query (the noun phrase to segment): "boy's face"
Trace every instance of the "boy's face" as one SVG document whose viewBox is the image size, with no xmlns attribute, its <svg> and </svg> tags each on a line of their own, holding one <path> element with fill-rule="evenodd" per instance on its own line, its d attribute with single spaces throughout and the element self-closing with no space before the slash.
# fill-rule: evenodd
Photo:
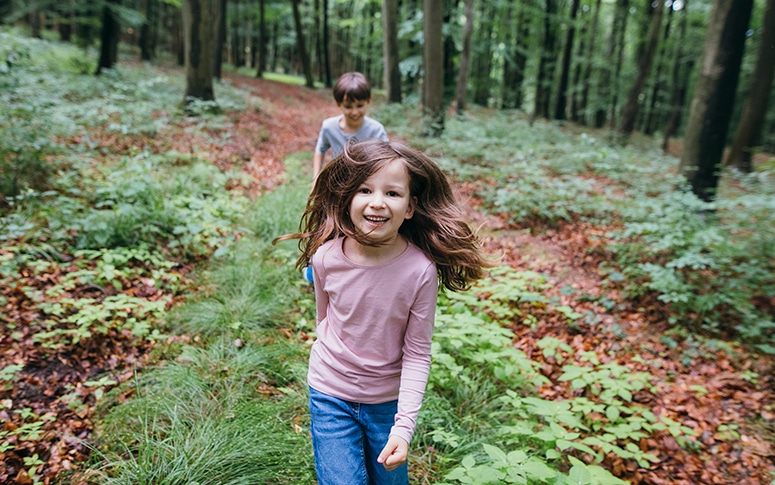
<svg viewBox="0 0 775 485">
<path fill-rule="evenodd" d="M 338 103 L 338 106 L 341 110 L 343 114 L 347 119 L 349 124 L 360 123 L 365 115 L 371 100 L 350 100 L 349 98 L 345 97 L 341 103 Z"/>
</svg>

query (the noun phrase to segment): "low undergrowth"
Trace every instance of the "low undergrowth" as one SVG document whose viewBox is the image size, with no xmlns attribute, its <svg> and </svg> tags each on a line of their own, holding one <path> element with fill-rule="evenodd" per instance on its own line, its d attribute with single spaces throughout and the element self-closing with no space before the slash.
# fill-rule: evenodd
<svg viewBox="0 0 775 485">
<path fill-rule="evenodd" d="M 622 286 L 633 301 L 646 294 L 653 294 L 666 306 L 666 318 L 695 332 L 739 339 L 761 352 L 775 354 L 775 178 L 770 163 L 749 176 L 724 170 L 717 199 L 711 203 L 702 202 L 687 189 L 684 180 L 676 174 L 678 161 L 657 151 L 655 144 L 637 140 L 625 148 L 608 142 L 604 133 L 564 130 L 551 124 L 531 124 L 520 113 L 487 113 L 487 121 L 473 121 L 472 115 L 451 118 L 441 139 L 420 142 L 462 180 L 481 180 L 479 195 L 490 212 L 505 215 L 512 225 L 539 232 L 562 223 L 584 222 L 606 229 L 603 244 L 596 249 L 605 251 L 600 269 L 617 286 Z"/>
</svg>

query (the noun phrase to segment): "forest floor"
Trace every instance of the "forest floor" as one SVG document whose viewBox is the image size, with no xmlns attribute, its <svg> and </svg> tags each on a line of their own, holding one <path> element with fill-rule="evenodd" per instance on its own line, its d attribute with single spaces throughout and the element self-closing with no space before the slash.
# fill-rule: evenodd
<svg viewBox="0 0 775 485">
<path fill-rule="evenodd" d="M 642 449 L 660 458 L 649 470 L 611 456 L 605 464 L 614 474 L 635 484 L 769 484 L 775 477 L 775 367 L 772 361 L 733 345 L 733 353 L 722 349 L 708 353 L 692 339 L 676 334 L 664 339 L 664 332 L 671 329 L 664 306 L 653 298 L 627 302 L 616 289 L 606 285 L 597 265 L 607 258 L 605 236 L 607 229 L 582 223 L 567 223 L 551 229 L 532 230 L 510 225 L 505 216 L 487 214 L 477 205 L 477 184 L 489 181 L 458 184 L 461 194 L 468 199 L 468 217 L 480 228 L 487 251 L 500 255 L 504 264 L 546 275 L 550 285 L 547 296 L 556 298 L 580 313 L 594 312 L 603 324 L 594 331 L 547 321 L 532 328 L 515 326 L 514 345 L 542 362 L 544 374 L 554 382 L 539 391 L 545 399 L 561 399 L 573 395 L 566 384 L 555 380 L 562 372 L 562 364 L 542 355 L 535 343 L 548 334 L 565 342 L 577 351 L 595 350 L 599 354 L 615 355 L 616 361 L 636 372 L 650 372 L 660 384 L 658 394 L 635 395 L 636 401 L 697 431 L 695 446 L 681 446 L 668 432 L 640 442 Z M 212 162 L 224 169 L 238 164 L 253 177 L 252 194 L 257 196 L 283 182 L 283 158 L 290 153 L 313 150 L 321 120 L 339 113 L 328 90 L 317 90 L 255 78 L 227 75 L 230 81 L 261 99 L 256 108 L 236 113 L 229 145 L 223 150 L 212 150 L 200 145 L 201 152 L 213 154 Z M 62 404 L 63 382 L 82 382 L 95 374 L 95 369 L 106 370 L 119 367 L 128 357 L 141 366 L 147 359 L 147 349 L 121 348 L 127 342 L 115 338 L 111 349 L 102 345 L 81 349 L 81 354 L 42 362 L 32 339 L 12 341 L 0 336 L 0 369 L 15 362 L 29 364 L 13 399 L 26 401 L 31 409 L 42 411 L 60 406 L 56 421 L 47 425 L 40 439 L 50 439 L 44 482 L 51 483 L 61 471 L 73 468 L 88 452 L 79 439 L 89 439 L 93 408 L 67 412 Z M 7 318 L 35 318 L 14 305 L 22 301 L 12 288 L 0 288 L 7 301 Z M 152 141 L 161 148 L 188 151 L 200 141 L 180 137 Z M 0 462 L 0 483 L 33 483 L 20 475 L 3 477 L 4 464 Z M 131 140 L 104 138 L 104 146 L 137 143 Z M 613 303 L 604 309 L 594 303 L 604 298 Z M 586 303 L 573 298 L 573 294 L 591 295 Z M 52 438 L 65 434 L 79 438 L 70 440 Z"/>
</svg>

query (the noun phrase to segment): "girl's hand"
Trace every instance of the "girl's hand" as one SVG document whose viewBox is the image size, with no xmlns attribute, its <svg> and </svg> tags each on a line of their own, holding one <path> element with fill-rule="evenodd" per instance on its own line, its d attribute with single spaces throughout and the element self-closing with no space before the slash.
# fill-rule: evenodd
<svg viewBox="0 0 775 485">
<path fill-rule="evenodd" d="M 408 455 L 408 443 L 400 437 L 395 436 L 391 436 L 383 449 L 377 459 L 378 463 L 383 464 L 387 471 L 391 471 L 406 463 Z"/>
</svg>

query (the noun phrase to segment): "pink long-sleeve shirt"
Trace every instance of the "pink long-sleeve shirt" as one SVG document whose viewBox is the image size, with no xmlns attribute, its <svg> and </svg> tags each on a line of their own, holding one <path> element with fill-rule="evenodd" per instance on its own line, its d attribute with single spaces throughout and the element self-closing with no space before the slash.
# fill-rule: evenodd
<svg viewBox="0 0 775 485">
<path fill-rule="evenodd" d="M 398 409 L 391 433 L 411 442 L 429 373 L 431 360 L 431 342 L 438 291 L 438 279 L 436 267 L 418 247 L 410 244 L 402 254 L 387 263 L 375 266 L 358 265 L 346 257 L 343 251 L 343 237 L 324 242 L 313 257 L 317 320 L 317 337 L 312 347 L 309 361 L 308 382 L 312 388 L 340 399 L 367 404 L 376 404 L 398 399 Z"/>
</svg>

